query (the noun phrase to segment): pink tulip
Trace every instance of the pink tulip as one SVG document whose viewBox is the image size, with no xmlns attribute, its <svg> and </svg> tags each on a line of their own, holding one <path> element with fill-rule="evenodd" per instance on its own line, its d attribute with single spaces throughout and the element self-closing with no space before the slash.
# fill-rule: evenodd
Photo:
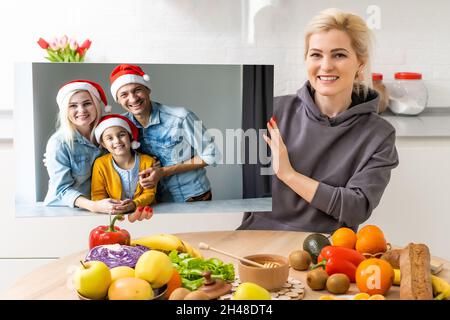
<svg viewBox="0 0 450 320">
<path fill-rule="evenodd" d="M 86 50 L 90 48 L 92 42 L 88 39 L 87 39 L 82 43 L 81 48 L 87 49 Z"/>
<path fill-rule="evenodd" d="M 57 38 L 53 38 L 50 42 L 49 45 L 51 49 L 55 51 L 59 50 L 60 46 L 59 48 L 59 42 Z"/>
<path fill-rule="evenodd" d="M 69 46 L 71 50 L 77 50 L 79 46 L 78 45 L 77 41 L 74 39 L 70 39 L 69 42 Z"/>
<path fill-rule="evenodd" d="M 49 43 L 45 40 L 43 38 L 39 38 L 38 42 L 37 42 L 42 49 L 47 49 L 49 47 Z"/>
<path fill-rule="evenodd" d="M 63 49 L 67 46 L 68 42 L 68 37 L 65 35 L 61 37 L 59 41 L 60 48 Z"/>
</svg>

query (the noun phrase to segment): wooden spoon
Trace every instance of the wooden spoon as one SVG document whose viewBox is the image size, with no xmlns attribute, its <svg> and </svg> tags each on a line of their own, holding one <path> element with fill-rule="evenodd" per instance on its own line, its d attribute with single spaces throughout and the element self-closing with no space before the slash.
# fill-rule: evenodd
<svg viewBox="0 0 450 320">
<path fill-rule="evenodd" d="M 223 251 L 210 246 L 211 245 L 201 242 L 200 242 L 198 246 L 201 249 L 205 250 L 209 250 L 217 252 L 233 258 L 239 260 L 248 264 L 262 268 L 270 268 L 278 266 L 277 264 L 273 264 L 270 262 L 265 263 L 264 265 L 248 259 L 234 255 L 230 253 L 226 252 Z"/>
</svg>

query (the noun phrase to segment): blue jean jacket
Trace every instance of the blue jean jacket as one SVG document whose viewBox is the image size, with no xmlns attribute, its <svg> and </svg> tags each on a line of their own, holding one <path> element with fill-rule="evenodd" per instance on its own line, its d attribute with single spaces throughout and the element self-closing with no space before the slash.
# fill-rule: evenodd
<svg viewBox="0 0 450 320">
<path fill-rule="evenodd" d="M 44 201 L 45 205 L 50 206 L 68 206 L 73 208 L 75 200 L 82 195 L 90 199 L 91 189 L 91 171 L 94 160 L 102 153 L 101 149 L 90 142 L 77 131 L 74 138 L 73 150 L 71 150 L 68 145 L 62 138 L 61 133 L 57 131 L 50 138 L 46 146 L 47 169 L 50 178 L 48 186 L 48 191 Z"/>
<path fill-rule="evenodd" d="M 152 101 L 152 111 L 149 123 L 144 129 L 130 112 L 123 114 L 128 117 L 139 129 L 139 141 L 141 144 L 141 152 L 155 156 L 159 159 L 163 167 L 173 165 L 188 160 L 197 155 L 209 165 L 214 166 L 217 164 L 219 154 L 213 138 L 206 131 L 205 127 L 194 113 L 182 107 L 167 106 L 154 101 Z M 206 170 L 202 168 L 172 175 L 168 177 L 164 177 L 160 180 L 159 191 L 162 201 L 167 201 L 184 202 L 191 197 L 203 194 L 211 189 L 210 183 L 206 175 Z"/>
</svg>

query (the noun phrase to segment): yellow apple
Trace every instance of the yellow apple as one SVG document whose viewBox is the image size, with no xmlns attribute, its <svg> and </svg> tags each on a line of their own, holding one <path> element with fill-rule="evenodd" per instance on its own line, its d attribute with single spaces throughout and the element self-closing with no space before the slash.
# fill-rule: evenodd
<svg viewBox="0 0 450 320">
<path fill-rule="evenodd" d="M 136 264 L 135 269 L 135 275 L 136 277 L 147 281 L 151 284 L 152 288 L 159 288 L 166 284 L 171 279 L 173 272 L 173 268 L 172 263 L 169 257 L 165 254 L 159 251 L 155 250 L 150 250 L 141 255 Z"/>
<path fill-rule="evenodd" d="M 78 293 L 87 298 L 92 299 L 104 299 L 107 294 L 109 286 L 111 283 L 111 274 L 109 269 L 106 264 L 100 261 L 95 261 L 81 262 L 81 265 L 74 274 L 73 279 L 74 286 Z"/>
<path fill-rule="evenodd" d="M 113 282 L 116 280 L 123 278 L 131 277 L 135 277 L 135 272 L 133 268 L 126 266 L 120 266 L 110 269 L 111 275 L 111 282 Z"/>
</svg>

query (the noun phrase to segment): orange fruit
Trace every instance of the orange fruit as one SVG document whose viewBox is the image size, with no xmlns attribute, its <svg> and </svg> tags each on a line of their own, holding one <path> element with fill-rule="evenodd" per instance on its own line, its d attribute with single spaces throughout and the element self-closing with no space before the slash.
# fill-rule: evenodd
<svg viewBox="0 0 450 320">
<path fill-rule="evenodd" d="M 394 271 L 391 265 L 387 261 L 380 259 L 375 258 L 367 259 L 360 263 L 356 271 L 356 283 L 359 290 L 370 295 L 374 295 L 378 294 L 383 295 L 389 290 L 392 285 L 394 278 Z"/>
<path fill-rule="evenodd" d="M 174 267 L 173 271 L 172 276 L 167 284 L 167 290 L 164 296 L 167 298 L 170 297 L 171 293 L 176 289 L 181 287 L 182 286 L 182 282 L 181 277 L 177 270 Z"/>
<path fill-rule="evenodd" d="M 333 233 L 331 237 L 332 243 L 334 246 L 338 246 L 345 247 L 350 249 L 354 249 L 357 239 L 357 237 L 355 233 L 352 229 L 344 227 L 338 229 Z"/>
<path fill-rule="evenodd" d="M 358 239 L 364 236 L 368 235 L 372 236 L 379 235 L 383 237 L 384 239 L 384 235 L 381 229 L 378 227 L 374 225 L 366 225 L 357 232 L 357 237 Z"/>
<path fill-rule="evenodd" d="M 377 294 L 370 296 L 371 297 L 367 300 L 385 300 L 385 297 L 384 296 L 379 294 Z"/>
<path fill-rule="evenodd" d="M 150 300 L 154 298 L 154 293 L 149 283 L 142 279 L 131 277 L 124 277 L 126 278 L 121 278 L 113 282 L 110 286 L 108 290 L 108 300 Z"/>
<path fill-rule="evenodd" d="M 388 250 L 387 249 L 387 243 L 383 235 L 375 233 L 373 234 L 366 234 L 362 236 L 360 236 L 356 242 L 356 243 L 355 247 L 358 252 L 362 254 L 366 253 L 371 254 L 383 253 Z"/>
<path fill-rule="evenodd" d="M 366 253 L 371 254 L 384 253 L 387 249 L 387 243 L 385 239 L 383 231 L 378 227 L 374 225 L 366 225 L 358 231 L 357 235 L 356 233 L 357 239 L 355 249 L 362 254 Z"/>
</svg>

